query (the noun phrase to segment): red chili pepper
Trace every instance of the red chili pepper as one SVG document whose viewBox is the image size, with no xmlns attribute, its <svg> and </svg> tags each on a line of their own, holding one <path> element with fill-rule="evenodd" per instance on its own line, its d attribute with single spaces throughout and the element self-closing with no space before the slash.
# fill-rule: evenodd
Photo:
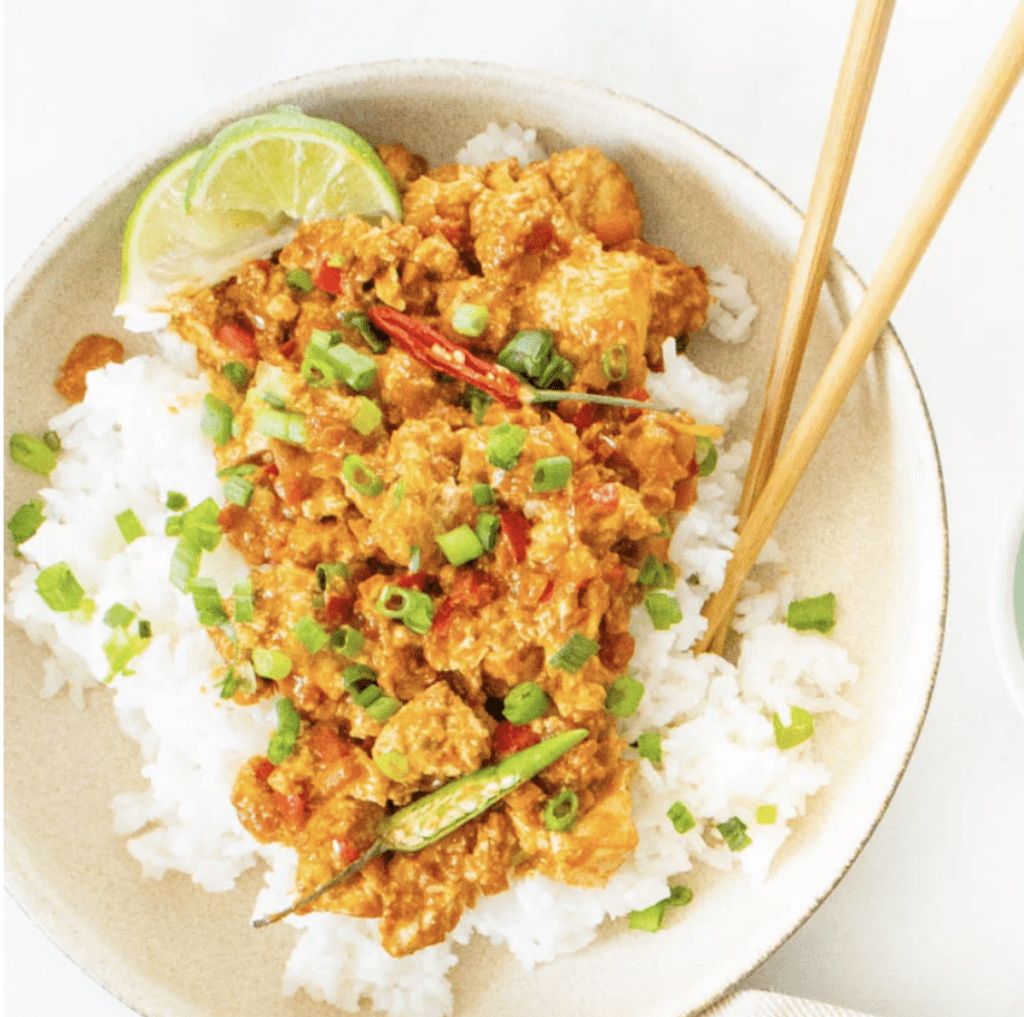
<svg viewBox="0 0 1024 1017">
<path fill-rule="evenodd" d="M 334 853 L 338 863 L 341 867 L 346 867 L 354 862 L 359 858 L 361 853 L 354 843 L 346 837 L 334 838 L 333 845 Z"/>
<path fill-rule="evenodd" d="M 280 472 L 279 468 L 275 462 L 272 462 L 264 467 L 264 472 L 265 478 L 270 479 L 278 477 Z"/>
<path fill-rule="evenodd" d="M 325 622 L 332 627 L 344 624 L 350 620 L 354 603 L 354 597 L 332 595 L 327 598 L 325 605 Z"/>
<path fill-rule="evenodd" d="M 496 727 L 493 737 L 493 743 L 496 754 L 500 757 L 532 747 L 540 742 L 539 736 L 530 728 L 526 726 L 517 726 L 506 720 L 502 720 Z"/>
<path fill-rule="evenodd" d="M 581 403 L 572 419 L 572 423 L 577 433 L 581 434 L 596 421 L 598 414 L 597 406 L 592 403 Z"/>
<path fill-rule="evenodd" d="M 613 482 L 603 484 L 586 486 L 578 490 L 575 501 L 581 507 L 588 507 L 601 514 L 609 514 L 618 508 L 619 500 L 618 485 Z"/>
<path fill-rule="evenodd" d="M 269 777 L 277 767 L 266 758 L 262 758 L 254 765 L 254 773 L 257 779 L 261 781 L 266 782 Z"/>
<path fill-rule="evenodd" d="M 289 339 L 288 341 L 280 345 L 278 349 L 281 355 L 287 359 L 291 359 L 297 347 L 297 342 L 293 339 Z"/>
<path fill-rule="evenodd" d="M 239 355 L 257 360 L 259 355 L 254 336 L 252 332 L 235 323 L 225 323 L 217 330 L 216 335 L 217 340 Z"/>
<path fill-rule="evenodd" d="M 423 592 L 427 576 L 425 572 L 414 572 L 403 574 L 395 579 L 395 585 L 404 588 L 414 588 Z"/>
<path fill-rule="evenodd" d="M 279 812 L 286 821 L 295 824 L 301 823 L 305 817 L 307 804 L 306 796 L 300 793 L 288 795 L 275 792 L 275 798 Z"/>
<path fill-rule="evenodd" d="M 462 608 L 476 610 L 493 600 L 499 594 L 499 589 L 484 573 L 474 569 L 466 569 L 458 573 L 449 595 L 438 607 L 435 614 L 432 630 L 440 635 L 444 635 L 457 609 Z"/>
<path fill-rule="evenodd" d="M 501 510 L 500 515 L 501 530 L 508 541 L 515 561 L 520 564 L 526 560 L 530 526 L 525 516 L 520 512 L 509 510 Z"/>
<path fill-rule="evenodd" d="M 313 280 L 314 286 L 338 296 L 342 291 L 342 275 L 340 267 L 332 266 L 325 261 L 320 266 Z"/>
<path fill-rule="evenodd" d="M 367 313 L 372 323 L 387 334 L 396 345 L 416 360 L 433 370 L 443 372 L 476 387 L 506 405 L 516 407 L 522 405 L 522 384 L 514 373 L 498 364 L 486 361 L 474 355 L 452 341 L 439 331 L 412 317 L 387 306 L 376 305 L 369 308 Z"/>
<path fill-rule="evenodd" d="M 456 605 L 451 597 L 448 597 L 437 606 L 431 628 L 431 630 L 442 636 L 446 633 L 455 612 Z"/>
<path fill-rule="evenodd" d="M 645 402 L 650 401 L 650 396 L 646 389 L 641 387 L 624 395 L 624 398 Z M 624 415 L 627 422 L 631 422 L 639 418 L 643 411 L 639 409 L 634 408 L 625 410 Z"/>
<path fill-rule="evenodd" d="M 550 601 L 553 595 L 555 585 L 553 580 L 549 580 L 546 585 L 541 595 L 538 600 L 538 603 L 546 603 Z"/>
</svg>

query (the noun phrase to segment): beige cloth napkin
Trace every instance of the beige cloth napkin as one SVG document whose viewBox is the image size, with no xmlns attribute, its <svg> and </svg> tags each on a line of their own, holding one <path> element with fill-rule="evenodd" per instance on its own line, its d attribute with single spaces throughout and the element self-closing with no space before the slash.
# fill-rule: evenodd
<svg viewBox="0 0 1024 1017">
<path fill-rule="evenodd" d="M 871 1017 L 866 1014 L 817 1002 L 770 992 L 745 990 L 726 997 L 703 1013 L 701 1017 Z"/>
</svg>

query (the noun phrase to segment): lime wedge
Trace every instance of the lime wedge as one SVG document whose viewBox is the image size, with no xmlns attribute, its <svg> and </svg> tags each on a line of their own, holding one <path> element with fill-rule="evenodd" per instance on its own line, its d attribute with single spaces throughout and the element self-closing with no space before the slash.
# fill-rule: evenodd
<svg viewBox="0 0 1024 1017">
<path fill-rule="evenodd" d="M 367 216 L 385 214 L 396 220 L 401 218 L 401 202 L 392 179 L 371 146 L 355 132 L 335 122 L 307 116 L 296 107 L 282 106 L 273 111 L 236 121 L 220 131 L 207 146 L 193 170 L 184 201 L 189 211 L 248 210 L 272 220 L 282 215 L 297 222 L 351 214 Z"/>
<path fill-rule="evenodd" d="M 161 311 L 166 294 L 187 287 L 207 286 L 219 280 L 248 258 L 265 256 L 284 244 L 291 235 L 288 221 L 282 217 L 269 221 L 265 215 L 243 210 L 185 212 L 184 201 L 189 178 L 203 150 L 197 150 L 183 156 L 160 173 L 143 192 L 127 223 L 122 249 L 122 277 L 117 314 L 125 318 L 127 327 L 142 330 L 165 324 L 166 316 L 145 313 Z"/>
</svg>

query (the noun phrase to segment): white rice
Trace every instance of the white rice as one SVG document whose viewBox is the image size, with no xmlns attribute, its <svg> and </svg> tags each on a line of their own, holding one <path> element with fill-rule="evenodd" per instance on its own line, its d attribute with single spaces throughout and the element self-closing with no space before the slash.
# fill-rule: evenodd
<svg viewBox="0 0 1024 1017">
<path fill-rule="evenodd" d="M 525 968 L 587 946 L 603 922 L 666 897 L 669 878 L 703 864 L 761 880 L 808 798 L 829 780 L 812 741 L 784 752 L 775 745 L 772 713 L 788 720 L 790 707 L 854 716 L 841 692 L 858 674 L 843 649 L 822 635 L 794 632 L 780 622 L 793 590 L 787 577 L 765 592 L 751 584 L 736 621 L 745 638 L 738 664 L 688 649 L 703 632 L 702 604 L 721 585 L 735 539 L 735 514 L 750 446 L 721 442 L 716 473 L 701 482 L 697 503 L 676 527 L 669 553 L 681 572 L 676 591 L 685 618 L 669 632 L 655 631 L 644 608 L 634 610 L 630 626 L 638 645 L 630 669 L 647 687 L 638 713 L 619 724 L 627 741 L 655 728 L 663 733 L 663 761 L 659 768 L 640 758 L 632 790 L 639 847 L 603 889 L 583 891 L 539 877 L 521 879 L 505 894 L 483 899 L 445 943 L 397 960 L 380 948 L 376 922 L 323 913 L 286 919 L 299 933 L 282 986 L 354 1011 L 361 1001 L 398 1017 L 443 1017 L 454 1005 L 446 974 L 457 960 L 451 946 L 479 934 L 508 947 Z M 64 448 L 42 497 L 46 521 L 21 548 L 26 564 L 10 585 L 7 614 L 53 653 L 44 670 L 44 696 L 65 690 L 79 702 L 108 678 L 103 615 L 115 601 L 135 607 L 153 624 L 154 639 L 109 686 L 121 726 L 140 746 L 148 789 L 119 795 L 113 803 L 114 823 L 147 877 L 180 870 L 209 891 L 231 889 L 240 873 L 263 859 L 267 881 L 254 906 L 254 915 L 278 910 L 291 902 L 296 855 L 280 845 L 261 846 L 241 827 L 229 798 L 237 770 L 248 757 L 264 752 L 276 720 L 271 703 L 245 709 L 220 700 L 209 679 L 218 658 L 197 618 L 193 602 L 166 581 L 175 538 L 163 536 L 168 491 L 184 492 L 192 504 L 221 493 L 211 446 L 198 432 L 204 386 L 193 350 L 172 334 L 162 334 L 159 355 L 136 357 L 89 374 L 87 398 L 50 422 Z M 702 373 L 668 341 L 665 346 L 666 372 L 648 379 L 652 397 L 688 409 L 701 421 L 727 427 L 746 399 L 745 382 L 724 383 Z M 97 605 L 91 620 L 50 611 L 33 588 L 40 568 L 65 560 Z M 711 275 L 725 319 L 718 319 L 728 341 L 739 339 L 757 312 L 740 277 L 726 269 Z M 203 559 L 203 571 L 224 586 L 247 571 L 240 557 L 225 543 Z M 746 823 L 753 843 L 740 853 L 729 850 L 715 826 L 735 815 Z M 494 126 L 459 152 L 459 160 L 498 158 L 501 131 Z M 131 506 L 149 534 L 125 546 L 113 517 Z M 674 801 L 684 801 L 696 820 L 696 828 L 680 836 L 665 813 Z M 512 125 L 512 155 L 539 159 L 534 133 Z M 777 822 L 758 826 L 755 810 L 764 803 L 777 806 Z"/>
</svg>

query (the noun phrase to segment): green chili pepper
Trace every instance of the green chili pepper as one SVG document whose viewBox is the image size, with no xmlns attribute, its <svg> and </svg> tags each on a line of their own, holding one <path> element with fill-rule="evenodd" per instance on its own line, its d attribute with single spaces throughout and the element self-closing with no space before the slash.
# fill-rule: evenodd
<svg viewBox="0 0 1024 1017">
<path fill-rule="evenodd" d="M 360 858 L 309 894 L 284 910 L 253 921 L 253 927 L 261 927 L 274 923 L 315 900 L 356 873 L 372 860 L 386 851 L 415 852 L 441 839 L 485 811 L 513 790 L 535 776 L 588 736 L 588 729 L 579 728 L 552 737 L 508 757 L 499 763 L 479 770 L 448 783 L 429 795 L 415 801 L 382 820 L 376 841 Z"/>
</svg>

